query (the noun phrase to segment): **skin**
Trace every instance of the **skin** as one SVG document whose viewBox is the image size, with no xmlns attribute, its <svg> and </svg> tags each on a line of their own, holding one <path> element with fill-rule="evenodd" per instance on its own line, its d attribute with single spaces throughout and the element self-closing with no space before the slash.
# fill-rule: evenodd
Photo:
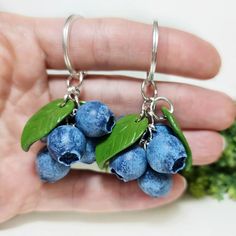
<svg viewBox="0 0 236 236">
<path fill-rule="evenodd" d="M 64 179 L 54 184 L 45 184 L 40 181 L 36 173 L 34 163 L 36 151 L 40 148 L 40 144 L 36 144 L 26 153 L 20 149 L 20 139 L 22 128 L 29 117 L 42 106 L 53 99 L 63 96 L 65 91 L 65 76 L 48 76 L 46 69 L 65 69 L 61 44 L 61 37 L 64 19 L 48 19 L 32 18 L 4 13 L 0 13 L 0 20 L 0 148 L 1 152 L 0 179 L 0 223 L 16 215 L 36 211 L 60 211 L 101 212 L 124 211 L 137 210 L 155 207 L 172 202 L 182 195 L 186 187 L 185 180 L 179 175 L 175 175 L 173 188 L 170 194 L 165 198 L 153 199 L 141 192 L 135 182 L 123 183 L 114 176 L 88 171 L 73 171 Z M 92 70 L 140 70 L 145 71 L 149 69 L 152 34 L 152 26 L 120 19 L 80 19 L 73 23 L 70 46 L 72 59 L 77 69 Z M 217 160 L 223 149 L 223 139 L 216 131 L 229 127 L 235 118 L 235 107 L 232 100 L 223 93 L 184 84 L 170 83 L 159 83 L 159 95 L 168 97 L 175 105 L 175 114 L 185 132 L 193 152 L 193 160 L 195 165 L 212 163 Z M 214 47 L 207 42 L 191 34 L 173 29 L 161 27 L 158 57 L 158 71 L 163 73 L 179 75 L 201 79 L 210 79 L 218 73 L 221 62 L 219 55 Z M 97 99 L 108 104 L 116 115 L 140 111 L 142 100 L 140 93 L 140 83 L 137 79 L 119 76 L 95 75 L 90 75 L 83 84 L 81 100 Z"/>
</svg>

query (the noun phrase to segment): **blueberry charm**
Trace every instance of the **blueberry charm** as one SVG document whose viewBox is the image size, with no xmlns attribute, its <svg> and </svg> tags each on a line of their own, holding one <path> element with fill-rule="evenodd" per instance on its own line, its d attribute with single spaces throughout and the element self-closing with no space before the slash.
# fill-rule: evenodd
<svg viewBox="0 0 236 236">
<path fill-rule="evenodd" d="M 185 165 L 185 161 L 187 156 L 186 153 L 185 149 L 183 145 L 177 137 L 168 133 L 158 133 L 160 134 L 156 134 L 154 138 L 152 139 L 147 147 L 147 158 L 148 162 L 152 169 L 160 173 L 173 174 L 174 174 L 183 169 Z"/>
<path fill-rule="evenodd" d="M 64 54 L 64 62 L 69 74 L 66 80 L 66 90 L 64 97 L 51 101 L 40 109 L 29 119 L 24 128 L 21 137 L 21 147 L 26 153 L 35 142 L 40 141 L 46 145 L 37 155 L 35 163 L 38 175 L 42 181 L 49 182 L 55 182 L 64 177 L 69 171 L 71 165 L 77 162 L 91 164 L 96 161 L 96 156 L 95 149 L 100 137 L 109 135 L 115 125 L 115 119 L 113 113 L 108 106 L 98 101 L 80 101 L 80 90 L 87 73 L 81 70 L 75 70 L 69 56 L 69 36 L 71 24 L 78 16 L 72 15 L 67 18 L 64 26 L 62 36 L 62 46 Z M 99 138 L 98 141 L 94 138 Z"/>
<path fill-rule="evenodd" d="M 159 134 L 169 134 L 174 135 L 173 132 L 173 131 L 169 125 L 162 123 L 156 123 L 155 126 L 155 130 L 153 131 L 153 135 L 154 137 Z"/>
<path fill-rule="evenodd" d="M 47 182 L 53 183 L 61 179 L 66 176 L 69 172 L 70 171 L 70 167 L 68 166 L 66 166 L 58 162 L 51 157 L 46 147 L 44 147 L 38 154 L 35 161 L 36 165 L 36 169 L 39 176 L 42 181 Z"/>
<path fill-rule="evenodd" d="M 96 156 L 95 151 L 96 144 L 95 140 L 91 139 L 92 138 L 87 138 L 86 142 L 86 146 L 85 151 L 83 156 L 81 157 L 80 162 L 88 164 L 90 164 L 94 163 L 96 159 L 95 154 Z"/>
<path fill-rule="evenodd" d="M 76 126 L 88 137 L 99 137 L 103 136 L 112 132 L 112 128 L 114 127 L 115 123 L 115 118 L 108 106 L 98 101 L 90 101 L 83 104 L 85 105 L 80 106 L 76 114 Z"/>
<path fill-rule="evenodd" d="M 85 153 L 86 143 L 86 139 L 83 133 L 77 128 L 70 125 L 63 125 L 54 129 L 48 136 L 47 141 L 47 145 L 49 152 L 54 159 L 60 163 L 69 166 L 74 163 L 80 160 L 84 154 Z"/>
<path fill-rule="evenodd" d="M 191 151 L 184 135 L 173 114 L 174 110 L 174 106 L 170 100 L 163 96 L 158 96 L 158 89 L 157 82 L 154 80 L 157 62 L 158 36 L 158 23 L 154 20 L 153 27 L 153 33 L 152 52 L 150 69 L 147 74 L 141 85 L 141 94 L 143 98 L 143 102 L 140 114 L 129 114 L 117 119 L 111 134 L 103 138 L 96 146 L 96 159 L 98 166 L 102 169 L 109 166 L 110 172 L 114 174 L 121 180 L 125 182 L 136 180 L 141 190 L 148 195 L 152 197 L 161 197 L 165 196 L 171 191 L 172 185 L 172 179 L 173 175 L 184 169 L 186 171 L 190 169 L 191 165 Z M 82 128 L 78 123 L 76 127 Z"/>
<path fill-rule="evenodd" d="M 146 154 L 144 149 L 138 146 L 132 146 L 128 149 L 127 149 L 116 156 L 111 160 L 109 165 L 111 172 L 115 174 L 118 178 L 126 182 L 137 179 L 138 178 L 145 172 L 147 167 L 147 163 Z"/>
<path fill-rule="evenodd" d="M 144 175 L 139 178 L 138 180 L 138 184 L 141 190 L 151 197 L 163 197 L 167 195 L 170 191 L 172 187 L 172 177 L 170 174 L 166 174 L 158 173 L 153 170 L 150 168 L 148 168 Z"/>
</svg>

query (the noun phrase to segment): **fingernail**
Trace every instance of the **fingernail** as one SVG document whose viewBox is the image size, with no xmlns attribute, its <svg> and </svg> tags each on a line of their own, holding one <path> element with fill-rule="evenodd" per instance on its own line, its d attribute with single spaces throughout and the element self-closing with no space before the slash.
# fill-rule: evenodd
<svg viewBox="0 0 236 236">
<path fill-rule="evenodd" d="M 223 152 L 226 148 L 228 143 L 227 142 L 226 138 L 222 135 L 221 136 L 223 141 L 222 142 L 222 150 Z"/>
<path fill-rule="evenodd" d="M 184 191 L 187 189 L 187 181 L 183 176 L 183 179 Z"/>
</svg>

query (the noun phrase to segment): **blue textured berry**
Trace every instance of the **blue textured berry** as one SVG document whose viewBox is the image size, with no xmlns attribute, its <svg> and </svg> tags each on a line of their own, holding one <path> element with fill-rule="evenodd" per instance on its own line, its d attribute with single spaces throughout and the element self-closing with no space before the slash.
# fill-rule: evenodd
<svg viewBox="0 0 236 236">
<path fill-rule="evenodd" d="M 119 154 L 111 160 L 109 165 L 111 172 L 115 174 L 118 178 L 126 182 L 137 179 L 138 178 L 146 171 L 147 165 L 146 153 L 144 149 L 138 146 L 133 146 Z"/>
<path fill-rule="evenodd" d="M 76 122 L 76 126 L 88 137 L 100 137 L 112 132 L 112 128 L 114 127 L 115 123 L 115 118 L 108 106 L 98 101 L 91 101 L 87 102 L 78 108 L 75 118 Z"/>
<path fill-rule="evenodd" d="M 160 173 L 174 174 L 184 168 L 185 164 L 185 160 L 187 156 L 184 146 L 178 138 L 172 135 L 168 134 L 157 134 L 150 142 L 147 148 L 147 158 L 148 162 L 152 169 Z"/>
<path fill-rule="evenodd" d="M 50 182 L 52 183 L 57 181 L 61 179 L 66 176 L 69 172 L 70 171 L 70 167 L 64 165 L 54 160 L 50 155 L 46 147 L 45 147 L 38 153 L 35 163 L 36 161 L 36 169 L 39 176 L 42 181 L 46 182 Z"/>
<path fill-rule="evenodd" d="M 153 132 L 153 136 L 155 136 L 161 134 L 170 134 L 174 135 L 172 130 L 171 127 L 165 124 L 161 123 L 157 123 L 156 125 L 155 123 L 155 129 L 157 129 Z"/>
<path fill-rule="evenodd" d="M 86 143 L 86 139 L 84 135 L 78 128 L 68 125 L 63 125 L 56 128 L 48 135 L 47 142 L 48 149 L 52 157 L 57 161 L 67 166 L 68 166 L 80 160 L 83 155 L 85 151 Z"/>
<path fill-rule="evenodd" d="M 155 171 L 150 168 L 148 168 L 146 172 L 138 179 L 138 184 L 141 190 L 151 197 L 162 197 L 166 195 L 170 192 L 171 189 L 173 184 L 172 175 L 168 174 L 164 174 L 155 172 Z"/>
<path fill-rule="evenodd" d="M 95 151 L 96 143 L 95 141 L 91 139 L 87 139 L 86 147 L 85 152 L 81 159 L 80 158 L 80 162 L 82 162 L 88 164 L 93 164 L 91 163 L 95 162 Z"/>
</svg>

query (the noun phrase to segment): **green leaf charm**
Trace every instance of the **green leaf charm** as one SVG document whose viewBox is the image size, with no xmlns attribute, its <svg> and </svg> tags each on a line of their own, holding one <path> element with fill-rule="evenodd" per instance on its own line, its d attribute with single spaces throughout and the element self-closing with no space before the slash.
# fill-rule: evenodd
<svg viewBox="0 0 236 236">
<path fill-rule="evenodd" d="M 173 131 L 183 144 L 185 148 L 187 156 L 185 169 L 183 170 L 188 171 L 191 169 L 192 163 L 192 153 L 186 138 L 185 137 L 174 115 L 171 113 L 169 111 L 166 107 L 162 107 L 161 109 L 164 115 L 170 124 Z"/>
<path fill-rule="evenodd" d="M 68 100 L 64 106 L 60 105 L 65 101 L 62 99 L 58 99 L 49 103 L 43 107 L 30 118 L 26 124 L 23 130 L 21 138 L 21 146 L 24 151 L 28 151 L 31 145 L 45 136 L 53 129 L 65 118 L 72 112 L 75 107 L 74 101 Z"/>
<path fill-rule="evenodd" d="M 143 133 L 144 133 L 148 126 L 148 120 L 145 118 L 141 119 L 143 120 L 138 121 L 139 117 L 139 115 L 135 114 L 130 114 L 118 120 L 110 135 L 104 138 L 96 147 L 96 160 L 98 165 L 101 169 L 105 167 L 110 159 L 120 152 L 124 150 L 133 144 L 138 141 L 139 137 L 140 139 Z"/>
</svg>

